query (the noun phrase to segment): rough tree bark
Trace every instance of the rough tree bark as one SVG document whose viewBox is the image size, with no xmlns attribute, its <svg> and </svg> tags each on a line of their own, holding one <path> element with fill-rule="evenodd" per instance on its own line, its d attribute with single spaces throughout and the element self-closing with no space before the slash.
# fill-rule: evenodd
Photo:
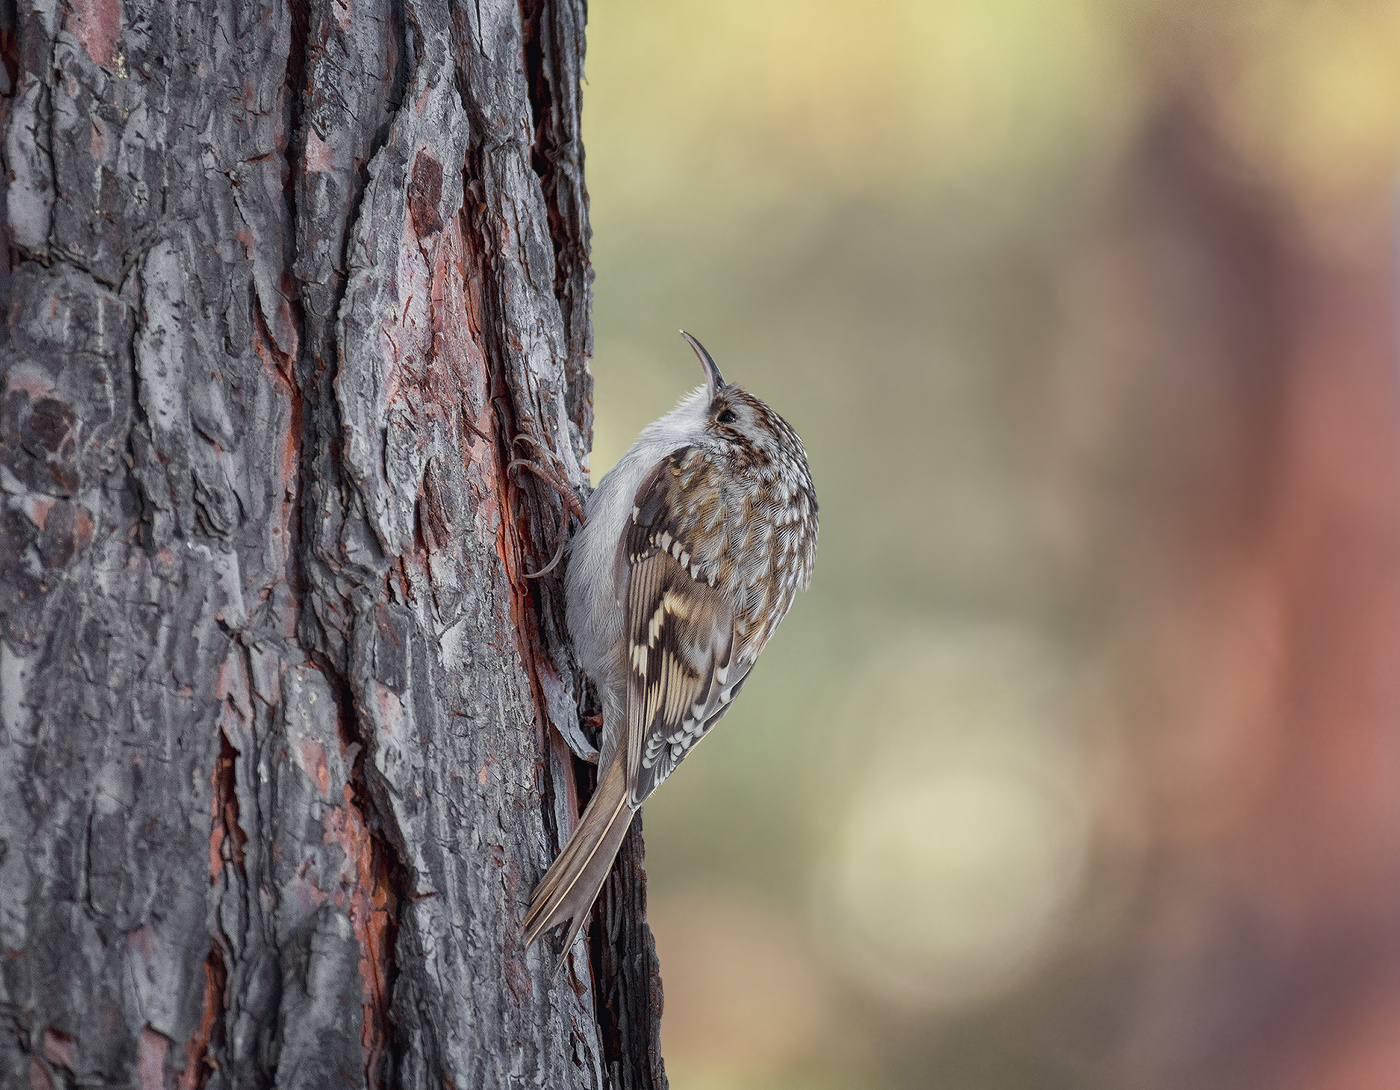
<svg viewBox="0 0 1400 1090">
<path fill-rule="evenodd" d="M 520 923 L 529 890 L 572 824 L 591 773 L 569 751 L 586 746 L 579 714 L 590 710 L 564 635 L 559 578 L 524 579 L 552 553 L 563 511 L 554 491 L 508 461 L 526 454 L 582 488 L 591 433 L 588 229 L 578 122 L 585 0 L 40 0 L 2 15 L 6 247 L 0 460 L 0 1087 L 664 1087 L 656 1042 L 661 993 L 645 914 L 639 833 L 634 833 L 606 893 L 588 961 L 550 986 L 557 949 L 523 947 Z"/>
</svg>

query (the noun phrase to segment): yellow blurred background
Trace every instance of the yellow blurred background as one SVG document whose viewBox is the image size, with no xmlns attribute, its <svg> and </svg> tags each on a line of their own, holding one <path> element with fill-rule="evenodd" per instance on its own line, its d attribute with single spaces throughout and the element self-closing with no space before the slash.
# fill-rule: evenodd
<svg viewBox="0 0 1400 1090">
<path fill-rule="evenodd" d="M 697 334 L 731 379 L 771 402 L 804 436 L 823 521 L 816 573 L 726 721 L 645 808 L 652 912 L 666 994 L 662 1047 L 674 1090 L 1104 1090 L 1199 1087 L 1391 1090 L 1400 1085 L 1400 395 L 1395 378 L 1394 200 L 1400 133 L 1400 4 L 1359 0 L 1189 3 L 1136 0 L 592 0 L 584 107 L 596 274 L 596 480 L 701 374 L 676 328 Z"/>
</svg>

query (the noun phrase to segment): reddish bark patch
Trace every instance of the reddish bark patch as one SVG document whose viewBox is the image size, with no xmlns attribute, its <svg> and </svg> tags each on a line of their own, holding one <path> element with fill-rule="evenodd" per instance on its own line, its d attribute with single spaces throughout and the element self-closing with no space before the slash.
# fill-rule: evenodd
<svg viewBox="0 0 1400 1090">
<path fill-rule="evenodd" d="M 194 1090 L 205 1085 L 214 1068 L 209 1048 L 218 1017 L 224 1007 L 224 996 L 227 980 L 227 970 L 218 947 L 213 946 L 205 962 L 206 984 L 202 1003 L 203 1018 L 199 1028 L 186 1043 L 186 1066 L 179 1082 L 179 1090 Z"/>
<path fill-rule="evenodd" d="M 165 1061 L 170 1042 L 167 1038 L 147 1025 L 143 1027 L 138 1047 L 138 1077 L 141 1090 L 165 1090 Z"/>
<path fill-rule="evenodd" d="M 116 55 L 116 45 L 121 33 L 121 22 L 122 10 L 121 0 L 71 0 L 69 27 L 92 60 L 104 68 L 110 67 Z"/>
<path fill-rule="evenodd" d="M 442 189 L 442 165 L 427 149 L 421 149 L 415 157 L 408 189 L 408 206 L 415 230 L 419 238 L 423 239 L 442 231 L 443 222 L 439 208 Z"/>
<path fill-rule="evenodd" d="M 362 986 L 362 1038 L 367 1083 L 371 1086 L 388 1038 L 387 1016 L 392 968 L 391 932 L 396 918 L 397 900 L 392 887 L 388 855 L 364 823 L 353 785 L 347 783 L 343 790 L 344 805 L 328 813 L 323 825 L 325 839 L 341 846 L 353 871 L 353 880 L 332 896 L 335 903 L 346 910 L 361 950 L 360 967 Z"/>
<path fill-rule="evenodd" d="M 76 1071 L 75 1043 L 72 1035 L 48 1027 L 44 1030 L 42 1045 L 44 1056 L 49 1062 L 63 1067 L 71 1072 Z"/>
<path fill-rule="evenodd" d="M 314 739 L 305 739 L 299 747 L 298 755 L 300 765 L 309 778 L 314 780 L 323 796 L 329 794 L 329 772 L 325 748 L 320 742 Z"/>
<path fill-rule="evenodd" d="M 91 540 L 95 525 L 91 514 L 86 507 L 80 505 L 75 508 L 74 519 L 74 539 L 77 550 L 83 549 Z"/>
<path fill-rule="evenodd" d="M 31 1090 L 53 1090 L 54 1085 L 51 1077 L 40 1059 L 36 1056 L 32 1056 L 29 1074 L 29 1083 Z"/>
<path fill-rule="evenodd" d="M 229 844 L 231 864 L 242 869 L 247 836 L 239 824 L 239 807 L 236 795 L 235 761 L 238 755 L 224 732 L 220 733 L 220 750 L 211 779 L 213 794 L 211 805 L 210 868 L 211 884 L 217 884 L 223 870 L 225 845 Z"/>
<path fill-rule="evenodd" d="M 300 457 L 300 438 L 303 426 L 303 396 L 294 376 L 294 362 L 292 357 L 277 348 L 267 329 L 260 307 L 254 307 L 255 321 L 253 343 L 264 373 L 273 389 L 286 399 L 289 411 L 280 438 L 281 459 L 278 470 L 281 502 L 280 517 L 272 529 L 273 538 L 281 556 L 286 579 L 294 584 L 297 580 L 292 542 L 298 488 Z M 291 596 L 291 607 L 285 611 L 284 630 L 289 639 L 295 636 L 297 621 L 296 596 Z M 272 587 L 264 587 L 263 591 L 270 595 Z"/>
<path fill-rule="evenodd" d="M 307 174 L 326 173 L 333 171 L 336 162 L 332 145 L 322 140 L 313 127 L 307 126 L 304 159 L 304 168 Z"/>
<path fill-rule="evenodd" d="M 277 348 L 260 307 L 254 307 L 255 327 L 253 346 L 262 364 L 264 373 L 275 390 L 280 390 L 288 400 L 291 411 L 291 420 L 284 441 L 280 477 L 285 489 L 294 482 L 298 459 L 297 437 L 300 433 L 303 406 L 299 388 L 294 378 L 293 357 Z"/>
<path fill-rule="evenodd" d="M 225 885 L 225 868 L 231 866 L 241 873 L 244 868 L 247 836 L 241 827 L 239 805 L 236 792 L 236 761 L 239 755 L 230 740 L 228 730 L 252 715 L 242 658 L 231 653 L 220 667 L 218 694 L 223 710 L 219 739 L 220 750 L 211 773 L 211 801 L 209 855 L 210 884 L 218 890 Z M 185 1068 L 179 1080 L 180 1090 L 191 1090 L 204 1085 L 215 1066 L 211 1053 L 211 1044 L 225 1006 L 227 971 L 220 944 L 222 936 L 216 935 L 205 960 L 206 985 L 203 996 L 201 1026 L 185 1043 Z"/>
<path fill-rule="evenodd" d="M 46 529 L 48 516 L 57 501 L 46 498 L 38 498 L 30 501 L 27 505 L 21 502 L 21 509 L 27 508 L 27 512 L 32 523 L 41 531 Z"/>
</svg>

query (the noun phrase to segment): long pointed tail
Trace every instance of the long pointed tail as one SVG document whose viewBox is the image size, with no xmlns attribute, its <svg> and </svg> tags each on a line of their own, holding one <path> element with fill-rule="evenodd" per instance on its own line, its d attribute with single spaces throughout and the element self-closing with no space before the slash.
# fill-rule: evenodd
<svg viewBox="0 0 1400 1090">
<path fill-rule="evenodd" d="M 588 918 L 589 912 L 602 887 L 630 823 L 634 811 L 629 802 L 623 771 L 624 761 L 620 753 L 612 760 L 602 776 L 577 828 L 560 854 L 549 868 L 534 891 L 525 921 L 527 945 L 534 942 L 543 932 L 565 921 L 572 921 L 565 946 L 564 961 Z"/>
</svg>

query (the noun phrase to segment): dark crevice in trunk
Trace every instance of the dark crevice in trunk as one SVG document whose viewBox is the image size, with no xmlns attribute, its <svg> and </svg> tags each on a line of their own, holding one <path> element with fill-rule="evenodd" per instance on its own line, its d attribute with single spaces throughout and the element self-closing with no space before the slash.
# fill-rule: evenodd
<svg viewBox="0 0 1400 1090">
<path fill-rule="evenodd" d="M 364 158 L 357 158 L 343 208 L 344 227 L 330 276 L 314 306 L 300 308 L 299 351 L 294 380 L 301 409 L 293 423 L 298 437 L 297 492 L 292 531 L 296 572 L 290 577 L 300 603 L 298 636 L 304 651 L 326 678 L 337 700 L 340 741 L 350 766 L 348 803 L 357 813 L 369 839 L 369 859 L 359 861 L 363 891 L 372 905 L 383 904 L 384 920 L 361 920 L 357 933 L 363 946 L 362 968 L 373 978 L 364 982 L 374 996 L 364 1009 L 365 1080 L 368 1087 L 393 1086 L 401 1050 L 390 1013 L 397 974 L 396 951 L 402 908 L 410 901 L 414 877 L 395 844 L 394 816 L 370 782 L 374 766 L 367 760 L 376 743 L 366 717 L 360 713 L 349 674 L 350 637 L 354 622 L 348 612 L 340 612 L 341 632 L 331 633 L 310 600 L 364 578 L 360 571 L 337 571 L 338 529 L 326 521 L 328 496 L 338 497 L 334 506 L 345 511 L 349 493 L 342 470 L 342 418 L 336 395 L 336 321 L 346 290 L 346 263 L 369 179 L 369 164 L 387 141 L 413 72 L 403 6 L 392 6 L 391 80 L 384 118 L 367 142 Z M 292 12 L 294 45 L 289 62 L 289 148 L 293 149 L 288 186 L 290 237 L 295 240 L 303 210 L 296 199 L 305 174 L 307 76 L 312 15 L 309 0 L 294 0 Z M 333 612 L 348 611 L 352 602 L 345 595 L 325 606 Z M 318 290 L 315 285 L 297 284 L 299 291 Z M 295 253 L 287 265 L 295 268 Z"/>
<path fill-rule="evenodd" d="M 219 839 L 221 849 L 224 844 L 230 845 L 225 862 L 232 864 L 239 873 L 240 878 L 246 880 L 245 865 L 247 837 L 240 824 L 240 806 L 236 791 L 236 761 L 240 755 L 221 727 L 219 736 L 220 744 L 220 753 L 216 763 L 213 780 L 217 824 L 213 835 Z"/>
<path fill-rule="evenodd" d="M 297 167 L 304 159 L 305 141 L 302 129 L 310 20 L 310 0 L 288 0 L 290 27 L 290 40 L 283 83 L 286 143 L 283 162 L 283 199 L 287 212 L 283 259 L 284 281 L 292 288 L 287 300 L 298 309 L 299 345 L 305 341 L 305 318 L 300 307 L 300 285 L 292 271 L 295 266 L 297 238 L 296 227 L 299 217 L 297 194 Z"/>
<path fill-rule="evenodd" d="M 17 86 L 19 74 L 18 19 L 16 0 L 0 0 L 0 62 L 3 85 L 0 89 L 0 133 L 8 127 L 11 99 Z M 20 256 L 11 243 L 7 216 L 0 216 L 0 312 L 9 311 L 9 278 L 11 270 L 19 263 Z M 8 206 L 8 192 L 9 166 L 0 152 L 0 208 Z M 8 340 L 8 324 L 0 324 L 0 346 Z"/>
<path fill-rule="evenodd" d="M 228 969 L 223 951 L 216 942 L 212 945 L 205 961 L 206 987 L 204 1002 L 204 1018 L 197 1036 L 187 1045 L 187 1066 L 180 1085 L 181 1090 L 203 1090 L 216 1070 L 212 1056 L 224 1048 L 223 1034 L 224 1022 L 227 1009 Z"/>
<path fill-rule="evenodd" d="M 551 106 L 552 96 L 544 66 L 545 60 L 541 22 L 545 15 L 545 0 L 519 0 L 521 19 L 524 68 L 530 101 L 535 139 L 532 163 L 537 174 L 543 177 L 546 169 L 546 161 L 543 147 L 549 123 L 548 112 Z"/>
<path fill-rule="evenodd" d="M 592 445 L 592 379 L 587 364 L 592 353 L 590 231 L 588 220 L 588 199 L 583 176 L 585 154 L 581 137 L 580 84 L 583 76 L 586 6 L 579 0 L 519 0 L 522 23 L 523 64 L 532 120 L 531 166 L 539 179 L 554 256 L 553 292 L 561 310 L 567 351 L 567 387 L 565 393 L 568 414 L 578 428 L 584 452 Z"/>
<path fill-rule="evenodd" d="M 127 461 L 126 486 L 135 498 L 135 507 L 139 512 L 135 529 L 141 547 L 149 553 L 159 547 L 156 538 L 156 521 L 159 505 L 142 471 L 147 468 L 153 448 L 150 423 L 140 397 L 141 383 L 138 348 L 138 339 L 143 329 L 144 303 L 144 284 L 137 280 L 137 304 L 134 311 L 128 347 L 132 395 L 130 405 L 131 421 L 126 440 L 126 457 Z"/>
<path fill-rule="evenodd" d="M 284 92 L 286 96 L 286 161 L 283 196 L 288 213 L 287 250 L 284 266 L 289 285 L 288 298 L 296 309 L 298 328 L 298 358 L 293 361 L 288 379 L 292 404 L 291 429 L 297 444 L 295 497 L 289 522 L 288 583 L 297 602 L 304 601 L 308 581 L 305 569 L 303 508 L 305 504 L 310 455 L 315 448 L 314 421 L 305 410 L 306 389 L 301 376 L 310 343 L 306 309 L 301 304 L 301 285 L 292 271 L 295 267 L 296 232 L 299 216 L 297 193 L 297 172 L 304 153 L 304 138 L 301 131 L 302 107 L 310 13 L 308 0 L 290 0 L 291 41 L 284 80 Z M 273 343 L 265 327 L 261 332 L 269 346 Z"/>
<path fill-rule="evenodd" d="M 376 894 L 383 893 L 385 913 L 383 937 L 377 935 L 373 921 L 365 921 L 365 932 L 380 949 L 365 949 L 362 963 L 377 975 L 374 1008 L 364 1012 L 369 1021 L 364 1028 L 366 1085 L 371 1090 L 392 1087 L 400 1049 L 390 1012 L 397 973 L 396 949 L 403 907 L 410 902 L 414 885 L 412 871 L 387 833 L 394 828 L 393 818 L 377 800 L 368 779 L 372 772 L 365 762 L 374 742 L 361 729 L 349 681 L 336 677 L 337 726 L 349 764 L 350 803 L 358 812 L 369 836 L 371 856 L 367 863 L 372 886 L 366 891 L 372 903 L 379 901 Z"/>
<path fill-rule="evenodd" d="M 17 0 L 0 0 L 0 63 L 3 63 L 4 85 L 0 90 L 0 98 L 7 100 L 13 93 L 17 85 L 19 70 L 18 42 L 19 20 Z"/>
<path fill-rule="evenodd" d="M 391 22 L 389 27 L 392 37 L 390 89 L 386 101 L 386 117 L 375 132 L 367 155 L 360 165 L 360 185 L 352 200 L 350 223 L 354 223 L 357 217 L 359 201 L 368 181 L 368 165 L 375 155 L 388 141 L 394 118 L 402 107 L 415 66 L 413 59 L 407 13 L 404 5 L 396 3 L 391 6 Z M 344 268 L 344 254 L 340 263 Z"/>
<path fill-rule="evenodd" d="M 323 541 L 321 558 L 308 548 L 310 527 L 319 525 L 321 496 L 311 484 L 343 492 L 340 436 L 342 423 L 335 393 L 335 317 L 346 289 L 345 262 L 368 179 L 368 163 L 388 136 L 393 111 L 375 133 L 368 155 L 358 164 L 345 208 L 345 226 L 327 298 L 321 300 L 326 328 L 312 328 L 317 319 L 299 302 L 306 287 L 290 274 L 298 312 L 299 350 L 291 378 L 294 404 L 292 426 L 297 437 L 296 496 L 291 519 L 292 557 L 288 578 L 301 607 L 298 634 L 304 652 L 323 673 L 337 701 L 337 731 L 350 768 L 348 803 L 357 813 L 369 839 L 369 859 L 358 861 L 362 891 L 371 906 L 384 905 L 382 928 L 374 906 L 355 931 L 362 945 L 362 968 L 372 979 L 363 981 L 374 1001 L 364 1003 L 362 1036 L 365 1083 L 370 1089 L 393 1086 L 397 1049 L 389 1013 L 397 971 L 395 956 L 401 906 L 407 903 L 413 886 L 411 873 L 385 831 L 393 821 L 376 802 L 366 780 L 366 758 L 375 741 L 362 725 L 344 662 L 332 657 L 333 642 L 316 620 L 308 600 L 315 584 L 335 583 L 336 576 L 324 569 L 324 550 L 333 543 Z M 310 0 L 291 0 L 292 42 L 287 69 L 289 162 L 286 185 L 290 244 L 286 268 L 295 269 L 298 224 L 305 211 L 298 205 L 299 182 L 304 175 L 307 136 L 304 117 L 311 18 Z M 396 7 L 394 73 L 390 105 L 395 110 L 403 96 L 407 72 L 401 16 Z"/>
<path fill-rule="evenodd" d="M 336 322 L 347 287 L 347 264 L 369 179 L 369 166 L 388 141 L 394 120 L 402 105 L 415 68 L 405 5 L 391 4 L 390 85 L 382 121 L 376 128 L 362 158 L 355 159 L 355 174 L 344 204 L 344 224 L 327 287 L 314 305 L 301 308 L 297 384 L 306 411 L 301 414 L 297 500 L 293 531 L 298 563 L 323 567 L 322 592 L 356 576 L 331 571 L 336 543 L 323 526 L 308 549 L 302 547 L 308 527 L 317 527 L 324 494 L 338 492 L 340 508 L 347 511 L 348 489 L 341 471 L 343 422 L 335 390 L 337 343 Z M 333 680 L 344 676 L 348 640 L 326 630 L 326 622 L 309 600 L 299 597 L 298 637 L 309 655 L 320 655 L 333 666 L 326 673 Z M 295 200 L 296 185 L 304 172 L 305 133 L 303 128 L 301 95 L 312 93 L 306 82 L 307 47 L 304 41 L 293 49 L 300 54 L 300 84 L 289 144 L 297 149 L 291 174 L 290 234 L 295 240 L 304 213 Z M 304 40 L 309 32 L 310 0 L 294 0 L 294 23 L 303 22 L 308 30 L 299 35 Z M 348 630 L 350 602 L 342 599 L 341 625 Z M 312 287 L 291 277 L 303 292 Z M 309 312 L 318 305 L 322 312 L 318 317 Z"/>
<path fill-rule="evenodd" d="M 549 228 L 555 261 L 554 294 L 562 303 L 570 273 L 564 255 L 566 246 L 571 240 L 571 233 L 560 209 L 555 178 L 556 162 L 559 150 L 555 135 L 554 99 L 545 47 L 546 21 L 550 16 L 546 0 L 520 0 L 524 68 L 533 122 L 533 138 L 531 148 L 531 167 L 539 178 L 548 213 Z"/>
<path fill-rule="evenodd" d="M 216 929 L 204 965 L 206 979 L 201 1026 L 195 1037 L 186 1043 L 186 1068 L 180 1084 L 182 1090 L 198 1090 L 206 1085 L 218 1065 L 215 1057 L 223 1052 L 226 1021 L 229 1008 L 229 972 L 224 950 L 228 940 Z M 220 750 L 211 780 L 213 795 L 211 810 L 211 884 L 217 887 L 220 874 L 225 867 L 233 867 L 245 889 L 247 878 L 245 864 L 247 836 L 240 825 L 240 806 L 236 790 L 236 764 L 240 755 L 221 726 L 219 732 Z"/>
</svg>

